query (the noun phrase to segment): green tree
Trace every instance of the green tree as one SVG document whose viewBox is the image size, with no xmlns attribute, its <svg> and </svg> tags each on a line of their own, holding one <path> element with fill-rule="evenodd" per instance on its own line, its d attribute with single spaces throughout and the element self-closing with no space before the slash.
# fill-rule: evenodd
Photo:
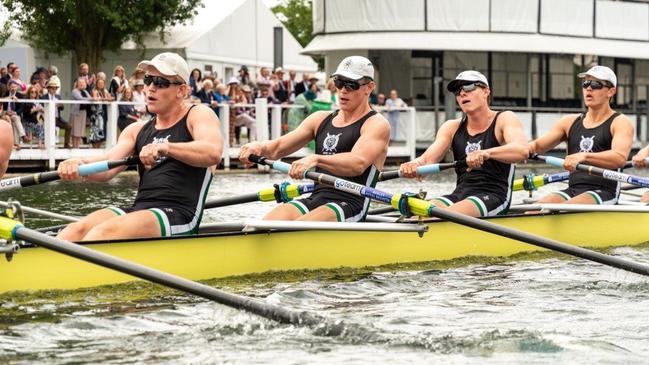
<svg viewBox="0 0 649 365">
<path fill-rule="evenodd" d="M 162 37 L 166 28 L 178 24 L 182 24 L 193 17 L 197 12 L 195 9 L 202 0 L 60 0 L 54 1 L 32 0 L 0 0 L 7 9 L 15 26 L 21 31 L 22 37 L 33 47 L 54 54 L 62 54 L 72 51 L 76 56 L 78 62 L 87 62 L 92 69 L 98 67 L 102 59 L 102 55 L 105 50 L 118 51 L 125 41 L 131 40 L 143 48 L 142 37 L 147 33 L 157 31 Z"/>
<path fill-rule="evenodd" d="M 303 47 L 304 47 L 313 39 L 312 4 L 312 0 L 281 0 L 279 4 L 271 9 L 278 18 Z"/>
<path fill-rule="evenodd" d="M 314 37 L 313 32 L 312 5 L 312 0 L 281 0 L 278 5 L 271 9 L 274 13 L 287 29 L 296 39 L 302 47 L 306 47 Z M 321 57 L 313 57 L 322 70 L 324 67 L 324 59 Z"/>
</svg>

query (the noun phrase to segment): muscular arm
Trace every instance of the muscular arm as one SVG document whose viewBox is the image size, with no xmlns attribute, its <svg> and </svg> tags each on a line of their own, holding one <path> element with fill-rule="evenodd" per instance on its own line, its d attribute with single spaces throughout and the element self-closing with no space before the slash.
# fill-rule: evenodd
<svg viewBox="0 0 649 365">
<path fill-rule="evenodd" d="M 363 173 L 370 165 L 375 164 L 378 169 L 382 169 L 388 147 L 390 135 L 389 124 L 382 115 L 376 115 L 369 119 L 363 126 L 361 130 L 361 135 L 354 145 L 351 151 L 349 152 L 332 155 L 314 155 L 317 159 L 317 166 L 327 170 L 338 176 L 357 176 Z"/>
<path fill-rule="evenodd" d="M 450 149 L 453 137 L 460 124 L 460 120 L 458 119 L 447 121 L 441 126 L 437 133 L 435 140 L 427 149 L 423 154 L 414 160 L 400 165 L 400 171 L 402 176 L 407 177 L 416 177 L 417 173 L 416 170 L 418 166 L 429 164 L 436 163 L 442 160 L 447 151 Z"/>
<path fill-rule="evenodd" d="M 9 161 L 10 156 L 12 151 L 13 141 L 12 127 L 4 120 L 0 120 L 0 177 L 1 179 L 7 169 Z"/>
<path fill-rule="evenodd" d="M 497 125 L 498 129 L 497 134 L 502 136 L 502 141 L 501 146 L 490 148 L 486 150 L 489 154 L 489 158 L 505 163 L 516 163 L 527 159 L 528 155 L 528 149 L 527 144 L 528 140 L 523 130 L 522 124 L 518 117 L 512 112 L 505 112 L 501 114 L 501 120 Z"/>
<path fill-rule="evenodd" d="M 264 142 L 255 142 L 244 145 L 241 150 L 240 159 L 244 162 L 249 162 L 247 157 L 251 154 L 255 154 L 276 160 L 295 152 L 306 145 L 310 141 L 314 138 L 317 128 L 330 112 L 321 111 L 311 114 L 294 130 L 279 138 Z"/>
<path fill-rule="evenodd" d="M 188 128 L 194 140 L 190 142 L 178 143 L 169 143 L 165 144 L 168 148 L 165 155 L 195 167 L 208 167 L 216 165 L 220 162 L 223 149 L 223 137 L 220 131 L 220 121 L 214 112 L 208 106 L 200 105 L 192 109 L 188 117 Z"/>
<path fill-rule="evenodd" d="M 575 114 L 571 114 L 563 117 L 553 125 L 549 132 L 533 141 L 528 144 L 529 152 L 531 154 L 542 154 L 553 148 L 563 141 L 567 140 L 567 136 L 571 125 L 578 116 Z"/>
<path fill-rule="evenodd" d="M 459 126 L 461 120 L 458 119 L 454 120 L 449 120 L 442 125 L 437 133 L 434 141 L 426 150 L 422 155 L 414 160 L 421 165 L 436 163 L 442 160 L 449 149 L 450 149 L 453 137 Z"/>
<path fill-rule="evenodd" d="M 634 128 L 630 120 L 624 115 L 619 115 L 614 121 L 611 126 L 611 130 L 613 137 L 610 150 L 598 152 L 592 152 L 584 153 L 585 157 L 582 163 L 596 166 L 608 169 L 615 169 L 623 167 L 632 148 Z"/>
</svg>

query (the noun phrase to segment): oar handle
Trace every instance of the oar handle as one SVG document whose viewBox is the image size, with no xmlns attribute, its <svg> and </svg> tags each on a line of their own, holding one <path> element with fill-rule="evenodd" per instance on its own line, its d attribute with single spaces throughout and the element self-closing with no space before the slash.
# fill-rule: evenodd
<svg viewBox="0 0 649 365">
<path fill-rule="evenodd" d="M 615 181 L 624 182 L 644 187 L 649 187 L 649 179 L 642 177 L 635 176 L 612 170 L 581 164 L 577 164 L 575 169 L 586 172 L 591 175 L 600 176 L 606 179 Z M 551 165 L 559 167 L 563 167 L 564 159 L 550 156 L 535 156 L 535 158 L 542 160 Z"/>
<path fill-rule="evenodd" d="M 553 166 L 563 168 L 564 159 L 556 157 L 550 156 L 535 155 L 531 158 L 541 160 Z M 632 161 L 628 161 L 624 164 L 623 168 L 630 168 L 634 166 Z M 649 164 L 649 157 L 645 158 L 645 163 Z"/>
<path fill-rule="evenodd" d="M 60 178 L 58 171 L 51 171 L 42 173 L 0 180 L 0 192 L 36 185 L 48 182 L 59 180 Z M 81 176 L 86 176 L 97 173 L 106 171 L 119 166 L 138 164 L 139 160 L 139 156 L 131 156 L 122 160 L 103 161 L 86 164 L 79 166 L 79 172 Z"/>
<path fill-rule="evenodd" d="M 450 163 L 441 163 L 429 164 L 420 166 L 416 168 L 417 175 L 422 176 L 438 173 L 444 170 L 452 168 L 459 168 L 466 167 L 467 165 L 465 160 L 461 160 Z M 380 172 L 378 180 L 380 181 L 384 181 L 402 177 L 400 170 L 393 170 L 389 171 Z"/>
</svg>

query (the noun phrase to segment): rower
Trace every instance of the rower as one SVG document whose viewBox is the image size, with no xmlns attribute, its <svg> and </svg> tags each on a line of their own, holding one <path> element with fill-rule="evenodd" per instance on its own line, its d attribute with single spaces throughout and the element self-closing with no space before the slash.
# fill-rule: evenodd
<svg viewBox="0 0 649 365">
<path fill-rule="evenodd" d="M 577 76 L 583 79 L 581 86 L 587 111 L 582 114 L 570 114 L 559 119 L 547 134 L 529 143 L 530 156 L 543 153 L 553 148 L 563 141 L 567 141 L 567 155 L 564 162 L 564 168 L 571 172 L 568 188 L 554 192 L 540 199 L 538 203 L 610 204 L 616 204 L 619 196 L 620 183 L 597 176 L 591 176 L 586 171 L 575 171 L 576 164 L 586 164 L 613 170 L 623 168 L 632 147 L 634 128 L 628 117 L 613 110 L 610 106 L 611 99 L 616 93 L 617 77 L 611 69 L 605 66 L 595 66 Z"/>
<path fill-rule="evenodd" d="M 334 112 L 319 111 L 310 115 L 293 131 L 277 139 L 265 142 L 252 142 L 241 147 L 240 160 L 249 164 L 248 157 L 252 154 L 277 159 L 295 152 L 315 138 L 316 144 L 315 153 L 292 163 L 289 174 L 292 178 L 302 179 L 306 171 L 313 168 L 317 171 L 337 176 L 367 186 L 373 186 L 386 159 L 390 133 L 389 123 L 384 117 L 371 109 L 368 99 L 375 87 L 373 65 L 366 57 L 352 56 L 342 60 L 333 76 L 335 85 L 338 90 L 340 109 Z M 346 192 L 321 184 L 316 184 L 314 191 L 308 198 L 291 201 L 277 206 L 263 218 L 270 220 L 363 221 L 369 206 L 369 199 Z"/>
<path fill-rule="evenodd" d="M 166 52 L 155 56 L 152 60 L 141 62 L 137 67 L 145 70 L 144 82 L 147 89 L 146 105 L 149 112 L 155 115 L 151 120 L 132 123 L 120 134 L 117 144 L 101 157 L 66 160 L 59 165 L 58 170 L 62 180 L 74 180 L 79 178 L 79 165 L 93 161 L 122 159 L 133 154 L 139 155 L 140 161 L 138 168 L 140 182 L 134 204 L 129 207 L 108 207 L 94 212 L 75 223 L 68 225 L 57 237 L 71 241 L 169 236 L 196 233 L 201 219 L 203 205 L 212 177 L 210 166 L 220 163 L 223 141 L 217 116 L 209 107 L 201 105 L 191 105 L 185 102 L 190 91 L 188 83 L 190 74 L 187 62 L 178 54 Z M 87 177 L 96 181 L 107 181 L 125 168 L 117 168 L 104 172 Z"/>
<path fill-rule="evenodd" d="M 11 125 L 3 119 L 0 119 L 0 177 L 1 179 L 7 169 L 13 145 L 13 134 Z"/>
<path fill-rule="evenodd" d="M 497 215 L 506 213 L 511 201 L 511 194 L 515 168 L 514 163 L 527 159 L 526 137 L 521 122 L 512 111 L 497 112 L 489 108 L 491 91 L 487 78 L 478 71 L 468 70 L 461 73 L 447 85 L 447 90 L 455 94 L 457 102 L 464 113 L 464 117 L 446 121 L 440 128 L 433 143 L 421 156 L 400 166 L 401 175 L 405 177 L 417 177 L 417 166 L 436 163 L 443 159 L 447 151 L 451 148 L 455 161 L 466 160 L 467 167 L 456 167 L 457 181 L 455 190 L 450 194 L 432 199 L 433 203 L 438 207 L 476 217 Z"/>
</svg>

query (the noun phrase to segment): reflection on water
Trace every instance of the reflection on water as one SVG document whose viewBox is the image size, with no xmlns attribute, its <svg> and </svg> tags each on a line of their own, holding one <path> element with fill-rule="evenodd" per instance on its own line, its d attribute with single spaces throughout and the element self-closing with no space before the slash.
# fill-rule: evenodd
<svg viewBox="0 0 649 365">
<path fill-rule="evenodd" d="M 376 269 L 283 274 L 275 273 L 210 281 L 209 284 L 291 308 L 312 311 L 336 321 L 343 321 L 349 329 L 343 336 L 327 337 L 321 331 L 282 325 L 236 310 L 142 282 L 100 288 L 63 292 L 18 293 L 0 296 L 0 363 L 17 364 L 48 363 L 144 363 L 149 364 L 260 363 L 538 363 L 613 362 L 646 362 L 644 355 L 649 351 L 649 327 L 644 319 L 649 317 L 649 283 L 645 278 L 581 260 L 571 260 L 552 254 L 521 255 L 515 260 L 480 260 L 395 266 Z M 10 195 L 28 206 L 79 216 L 107 205 L 129 205 L 135 194 L 137 175 L 128 172 L 107 183 L 53 183 L 14 192 Z M 218 174 L 211 188 L 208 199 L 249 193 L 282 181 L 282 174 Z M 254 203 L 208 210 L 203 221 L 214 222 L 258 218 L 273 207 L 275 203 Z M 444 173 L 418 184 L 412 180 L 395 180 L 377 185 L 390 192 L 416 191 L 423 185 L 431 196 L 452 190 L 454 174 Z M 618 248 L 613 253 L 641 262 L 649 263 L 649 250 L 642 248 Z M 44 226 L 59 223 L 28 215 L 28 226 Z M 541 189 L 545 192 L 564 187 L 557 184 Z M 515 193 L 515 200 L 522 200 L 527 193 Z"/>
</svg>

